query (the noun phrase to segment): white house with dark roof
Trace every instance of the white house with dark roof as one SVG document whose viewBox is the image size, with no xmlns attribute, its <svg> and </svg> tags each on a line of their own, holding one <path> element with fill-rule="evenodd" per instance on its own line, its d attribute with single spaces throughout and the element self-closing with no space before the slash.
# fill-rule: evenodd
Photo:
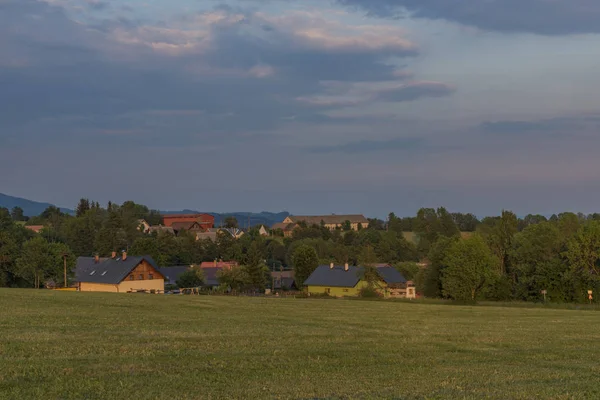
<svg viewBox="0 0 600 400">
<path fill-rule="evenodd" d="M 124 251 L 121 257 L 117 257 L 114 251 L 111 258 L 89 257 L 79 257 L 76 264 L 75 275 L 79 291 L 86 292 L 114 292 L 123 293 L 140 291 L 163 292 L 165 277 L 150 256 L 129 256 Z"/>
</svg>

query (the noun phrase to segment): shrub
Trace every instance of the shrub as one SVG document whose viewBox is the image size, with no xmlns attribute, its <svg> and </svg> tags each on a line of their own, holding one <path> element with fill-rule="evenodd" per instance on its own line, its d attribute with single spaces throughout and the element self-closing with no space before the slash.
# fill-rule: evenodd
<svg viewBox="0 0 600 400">
<path fill-rule="evenodd" d="M 362 298 L 378 298 L 382 297 L 381 293 L 380 293 L 373 287 L 368 286 L 364 287 L 360 290 L 359 295 Z"/>
</svg>

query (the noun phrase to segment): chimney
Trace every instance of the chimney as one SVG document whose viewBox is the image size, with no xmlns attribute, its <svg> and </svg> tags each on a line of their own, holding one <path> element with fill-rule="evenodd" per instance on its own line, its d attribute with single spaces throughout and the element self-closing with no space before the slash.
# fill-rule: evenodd
<svg viewBox="0 0 600 400">
<path fill-rule="evenodd" d="M 124 262 L 127 258 L 127 253 L 128 252 L 124 251 L 122 253 L 122 259 Z"/>
<path fill-rule="evenodd" d="M 97 254 L 95 254 L 94 259 L 95 264 L 98 264 L 99 262 L 99 255 Z"/>
<path fill-rule="evenodd" d="M 113 259 L 115 259 L 117 254 L 116 251 L 113 251 L 111 257 Z"/>
<path fill-rule="evenodd" d="M 330 263 L 330 269 L 334 269 L 334 263 Z"/>
<path fill-rule="evenodd" d="M 349 266 L 348 263 L 345 263 L 344 268 L 345 271 L 348 271 L 349 270 Z"/>
</svg>

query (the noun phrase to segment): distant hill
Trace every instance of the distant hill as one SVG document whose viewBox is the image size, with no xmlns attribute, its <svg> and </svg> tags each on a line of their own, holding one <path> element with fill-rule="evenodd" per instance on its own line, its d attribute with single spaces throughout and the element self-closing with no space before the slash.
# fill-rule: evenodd
<svg viewBox="0 0 600 400">
<path fill-rule="evenodd" d="M 276 223 L 281 222 L 290 214 L 286 212 L 275 213 L 267 212 L 255 213 L 245 212 L 219 213 L 207 212 L 215 217 L 215 226 L 219 226 L 224 219 L 232 216 L 236 218 L 240 227 L 244 228 L 248 226 L 248 222 L 252 226 L 263 224 L 269 227 Z M 10 210 L 14 207 L 21 207 L 24 211 L 24 215 L 31 217 L 39 215 L 48 207 L 54 204 L 39 202 L 17 197 L 7 195 L 0 193 L 0 207 L 8 208 Z M 199 211 L 186 209 L 178 211 L 160 211 L 164 214 L 184 214 L 199 213 Z M 63 213 L 74 214 L 73 210 L 65 208 L 60 208 Z"/>
<path fill-rule="evenodd" d="M 49 203 L 41 202 L 34 201 L 12 196 L 7 195 L 0 193 L 0 207 L 8 208 L 10 210 L 15 207 L 21 207 L 23 210 L 25 215 L 30 217 L 39 215 L 48 207 L 54 205 Z M 62 212 L 71 214 L 75 211 L 65 208 L 59 208 Z"/>
<path fill-rule="evenodd" d="M 270 212 L 263 212 L 259 213 L 243 212 L 220 213 L 206 212 L 215 217 L 215 226 L 220 226 L 224 219 L 230 217 L 235 217 L 237 220 L 240 228 L 245 228 L 249 226 L 253 226 L 262 224 L 269 227 L 276 223 L 281 222 L 290 214 L 287 212 L 274 213 Z M 196 210 L 184 209 L 185 210 L 173 211 L 161 211 L 162 214 L 187 214 L 204 213 Z"/>
</svg>

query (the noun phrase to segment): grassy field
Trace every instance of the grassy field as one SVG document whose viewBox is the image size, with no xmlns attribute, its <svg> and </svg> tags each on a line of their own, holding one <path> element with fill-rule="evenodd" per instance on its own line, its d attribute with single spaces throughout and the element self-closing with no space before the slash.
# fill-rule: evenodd
<svg viewBox="0 0 600 400">
<path fill-rule="evenodd" d="M 242 298 L 77 293 L 8 289 L 0 289 L 0 399 L 111 399 L 115 398 L 158 399 L 432 399 L 465 398 L 529 399 L 536 398 L 569 399 L 600 398 L 600 313 L 592 311 L 457 306 L 338 300 Z"/>
</svg>

